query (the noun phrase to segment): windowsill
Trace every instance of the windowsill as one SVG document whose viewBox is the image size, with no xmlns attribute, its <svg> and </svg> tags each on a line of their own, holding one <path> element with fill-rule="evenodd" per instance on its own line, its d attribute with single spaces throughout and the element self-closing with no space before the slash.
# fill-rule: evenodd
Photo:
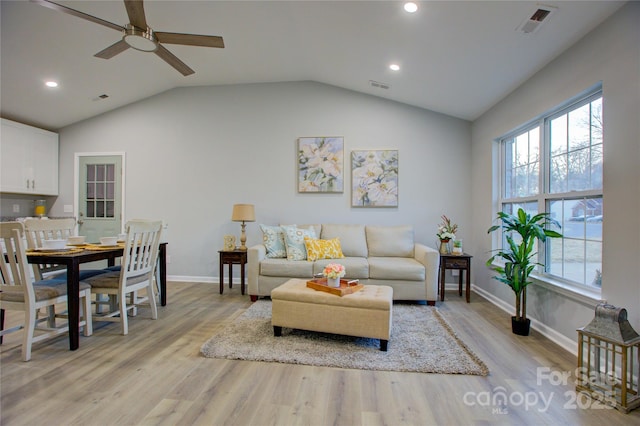
<svg viewBox="0 0 640 426">
<path fill-rule="evenodd" d="M 606 302 L 606 300 L 602 299 L 600 291 L 590 290 L 586 288 L 581 288 L 574 286 L 562 281 L 553 279 L 549 277 L 539 275 L 534 272 L 529 277 L 534 280 L 536 285 L 538 285 L 550 291 L 558 294 L 591 308 L 595 308 L 600 303 Z M 498 265 L 503 266 L 498 262 L 494 262 L 493 265 Z"/>
<path fill-rule="evenodd" d="M 593 308 L 600 303 L 604 302 L 599 291 L 591 290 L 584 288 L 580 288 L 566 283 L 559 280 L 555 280 L 551 278 L 532 273 L 530 277 L 539 285 L 550 291 L 560 294 L 570 299 L 589 307 Z"/>
</svg>

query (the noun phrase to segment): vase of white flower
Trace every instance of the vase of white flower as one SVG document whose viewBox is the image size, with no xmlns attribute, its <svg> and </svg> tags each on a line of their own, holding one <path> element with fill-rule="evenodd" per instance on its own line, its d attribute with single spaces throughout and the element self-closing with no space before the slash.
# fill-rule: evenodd
<svg viewBox="0 0 640 426">
<path fill-rule="evenodd" d="M 440 241 L 440 254 L 447 254 L 451 253 L 449 245 L 450 241 L 455 238 L 455 234 L 458 228 L 458 224 L 452 224 L 450 219 L 445 215 L 441 216 L 443 222 L 438 225 L 438 230 L 437 234 L 436 234 Z"/>
</svg>

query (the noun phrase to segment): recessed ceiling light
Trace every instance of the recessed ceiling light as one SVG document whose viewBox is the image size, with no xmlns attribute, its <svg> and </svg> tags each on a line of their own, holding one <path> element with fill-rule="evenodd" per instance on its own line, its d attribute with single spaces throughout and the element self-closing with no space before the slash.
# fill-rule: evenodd
<svg viewBox="0 0 640 426">
<path fill-rule="evenodd" d="M 397 64 L 392 64 L 388 67 L 393 71 L 398 71 L 400 70 L 400 66 Z"/>
<path fill-rule="evenodd" d="M 418 7 L 416 3 L 414 2 L 406 2 L 403 7 L 404 7 L 404 10 L 409 13 L 414 13 L 417 11 Z"/>
<path fill-rule="evenodd" d="M 47 87 L 52 88 L 58 87 L 58 83 L 55 81 L 46 81 L 45 84 Z"/>
</svg>

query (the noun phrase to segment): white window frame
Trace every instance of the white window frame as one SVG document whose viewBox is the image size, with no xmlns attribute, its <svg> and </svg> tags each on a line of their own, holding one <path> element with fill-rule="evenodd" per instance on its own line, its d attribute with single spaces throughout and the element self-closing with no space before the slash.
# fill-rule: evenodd
<svg viewBox="0 0 640 426">
<path fill-rule="evenodd" d="M 595 100 L 603 97 L 601 82 L 595 86 L 555 108 L 531 120 L 497 139 L 498 145 L 498 183 L 499 191 L 496 206 L 497 211 L 502 211 L 503 205 L 511 203 L 525 203 L 536 202 L 539 213 L 548 211 L 550 202 L 563 200 L 595 197 L 604 198 L 604 188 L 554 193 L 550 193 L 550 122 L 555 118 Z M 539 145 L 538 194 L 519 197 L 505 198 L 506 170 L 505 143 L 537 127 L 540 138 Z M 601 289 L 588 284 L 571 280 L 547 273 L 542 267 L 538 266 L 531 277 L 546 287 L 567 295 L 582 297 L 586 303 L 601 299 Z M 547 260 L 546 244 L 539 244 L 538 249 L 539 261 L 547 266 Z M 499 248 L 505 240 L 504 236 L 500 233 L 493 241 L 494 248 Z M 586 234 L 583 241 L 587 241 Z"/>
</svg>

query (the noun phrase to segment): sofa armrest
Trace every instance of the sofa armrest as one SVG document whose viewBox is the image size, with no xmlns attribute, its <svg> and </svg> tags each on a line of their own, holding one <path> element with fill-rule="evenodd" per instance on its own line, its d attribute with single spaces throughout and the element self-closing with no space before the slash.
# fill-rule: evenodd
<svg viewBox="0 0 640 426">
<path fill-rule="evenodd" d="M 247 268 L 248 282 L 248 295 L 259 295 L 258 282 L 258 278 L 260 271 L 260 262 L 266 258 L 266 248 L 262 243 L 248 248 L 247 253 L 247 260 L 248 264 Z"/>
<path fill-rule="evenodd" d="M 440 256 L 438 251 L 432 248 L 417 242 L 414 247 L 414 255 L 416 260 L 425 266 L 425 280 L 426 300 L 431 303 L 431 302 L 436 303 L 438 292 L 438 279 Z"/>
</svg>

